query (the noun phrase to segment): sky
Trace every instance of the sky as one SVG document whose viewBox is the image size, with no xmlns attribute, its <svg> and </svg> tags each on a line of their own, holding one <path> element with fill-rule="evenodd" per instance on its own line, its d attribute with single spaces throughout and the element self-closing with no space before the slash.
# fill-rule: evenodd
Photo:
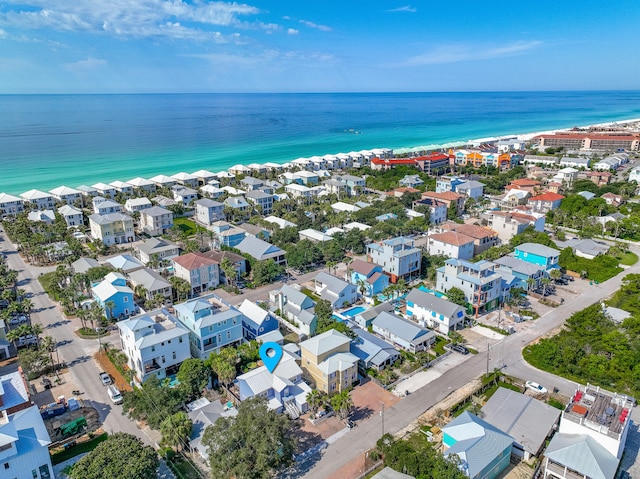
<svg viewBox="0 0 640 479">
<path fill-rule="evenodd" d="M 280 0 L 231 3 L 197 0 L 1 0 L 0 5 L 0 93 L 293 92 L 527 91 L 536 90 L 640 90 L 640 39 L 637 26 L 640 15 L 640 0 L 620 0 L 613 2 L 586 0 L 479 1 L 441 0 L 404 1 L 370 0 Z"/>
</svg>

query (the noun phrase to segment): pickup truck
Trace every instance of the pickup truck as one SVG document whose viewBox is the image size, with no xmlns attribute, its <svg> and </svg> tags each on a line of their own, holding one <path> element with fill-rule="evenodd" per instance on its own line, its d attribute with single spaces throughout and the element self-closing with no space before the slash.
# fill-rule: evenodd
<svg viewBox="0 0 640 479">
<path fill-rule="evenodd" d="M 113 383 L 112 382 L 111 378 L 108 373 L 104 372 L 100 372 L 99 374 L 102 384 L 106 386 L 107 386 Z"/>
</svg>

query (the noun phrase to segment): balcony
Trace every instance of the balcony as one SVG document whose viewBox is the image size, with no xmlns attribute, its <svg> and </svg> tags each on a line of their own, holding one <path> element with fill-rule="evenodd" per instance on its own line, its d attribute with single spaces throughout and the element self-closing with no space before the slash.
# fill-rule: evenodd
<svg viewBox="0 0 640 479">
<path fill-rule="evenodd" d="M 585 479 L 588 477 L 584 475 L 558 464 L 548 460 L 546 467 L 546 472 L 551 472 L 555 478 L 556 477 L 566 479 Z"/>
<path fill-rule="evenodd" d="M 146 374 L 150 373 L 159 369 L 161 369 L 161 366 L 154 360 L 152 361 L 144 364 L 144 370 L 145 374 Z"/>
</svg>

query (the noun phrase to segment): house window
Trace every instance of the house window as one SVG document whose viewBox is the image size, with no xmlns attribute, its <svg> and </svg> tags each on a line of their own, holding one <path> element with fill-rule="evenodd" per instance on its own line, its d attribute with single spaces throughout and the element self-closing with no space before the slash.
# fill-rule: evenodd
<svg viewBox="0 0 640 479">
<path fill-rule="evenodd" d="M 5 469 L 9 469 L 10 466 L 8 462 L 6 462 L 5 464 L 4 462 L 4 467 Z"/>
<path fill-rule="evenodd" d="M 213 331 L 213 327 L 211 324 L 209 327 L 209 332 L 212 332 Z"/>
<path fill-rule="evenodd" d="M 155 350 L 155 345 L 152 345 L 151 347 L 151 351 L 154 352 Z"/>
<path fill-rule="evenodd" d="M 231 332 L 229 331 L 227 331 L 227 340 L 230 340 L 231 338 Z"/>
<path fill-rule="evenodd" d="M 220 334 L 218 334 L 218 343 L 221 343 L 222 341 L 222 335 Z"/>
<path fill-rule="evenodd" d="M 183 337 L 179 337 L 179 343 L 182 343 L 183 341 Z"/>
<path fill-rule="evenodd" d="M 126 297 L 123 297 L 123 302 L 126 302 L 124 303 L 128 302 L 128 297 L 124 296 Z"/>
<path fill-rule="evenodd" d="M 176 360 L 176 352 L 174 352 L 176 351 L 172 352 L 172 359 L 175 360 Z"/>
</svg>

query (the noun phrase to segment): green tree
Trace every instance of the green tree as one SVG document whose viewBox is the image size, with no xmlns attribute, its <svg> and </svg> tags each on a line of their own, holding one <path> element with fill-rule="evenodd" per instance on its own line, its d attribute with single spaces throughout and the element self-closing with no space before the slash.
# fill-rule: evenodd
<svg viewBox="0 0 640 479">
<path fill-rule="evenodd" d="M 153 448 L 143 445 L 139 439 L 129 434 L 118 432 L 108 437 L 106 441 L 102 442 L 92 451 L 78 461 L 72 468 L 69 476 L 73 479 L 101 479 L 105 478 L 118 479 L 155 479 L 159 463 L 158 456 Z"/>
<path fill-rule="evenodd" d="M 279 265 L 272 259 L 268 259 L 263 261 L 257 261 L 254 266 L 252 271 L 253 281 L 257 287 L 259 286 L 272 283 L 283 273 L 283 267 Z"/>
<path fill-rule="evenodd" d="M 467 307 L 468 302 L 464 292 L 460 289 L 456 287 L 451 287 L 446 293 L 448 300 L 453 303 L 465 307 Z"/>
<path fill-rule="evenodd" d="M 175 388 L 163 387 L 157 376 L 152 375 L 139 387 L 134 388 L 132 392 L 123 392 L 123 410 L 127 412 L 129 417 L 133 419 L 146 421 L 149 426 L 154 429 L 158 429 L 162 421 L 167 417 L 174 413 L 186 399 L 186 395 L 183 389 L 179 388 Z"/>
<path fill-rule="evenodd" d="M 328 300 L 320 299 L 316 304 L 315 308 L 315 312 L 318 319 L 318 323 L 331 320 L 333 313 L 333 308 Z"/>
<path fill-rule="evenodd" d="M 162 435 L 162 444 L 169 446 L 178 450 L 181 450 L 188 441 L 189 437 L 191 434 L 193 424 L 185 412 L 180 411 L 164 419 L 160 426 L 160 431 Z"/>
<path fill-rule="evenodd" d="M 331 406 L 336 413 L 338 417 L 342 420 L 346 419 L 349 415 L 354 405 L 350 395 L 350 390 L 342 390 L 342 391 L 332 396 L 330 399 Z"/>
<path fill-rule="evenodd" d="M 212 479 L 219 479 L 233 477 L 237 479 L 261 479 L 273 477 L 281 470 L 291 464 L 296 441 L 293 432 L 293 423 L 285 416 L 268 409 L 266 398 L 256 397 L 242 402 L 239 407 L 237 416 L 220 418 L 211 426 L 206 429 L 201 443 L 207 448 Z"/>
<path fill-rule="evenodd" d="M 319 408 L 323 406 L 326 402 L 327 398 L 325 393 L 317 389 L 313 389 L 307 394 L 306 399 L 310 409 L 314 415 L 318 412 Z"/>
<path fill-rule="evenodd" d="M 210 377 L 210 369 L 206 367 L 203 361 L 197 358 L 191 358 L 185 360 L 180 366 L 179 370 L 176 376 L 180 383 L 179 387 L 183 389 L 188 399 L 194 399 L 200 396 Z"/>
</svg>

